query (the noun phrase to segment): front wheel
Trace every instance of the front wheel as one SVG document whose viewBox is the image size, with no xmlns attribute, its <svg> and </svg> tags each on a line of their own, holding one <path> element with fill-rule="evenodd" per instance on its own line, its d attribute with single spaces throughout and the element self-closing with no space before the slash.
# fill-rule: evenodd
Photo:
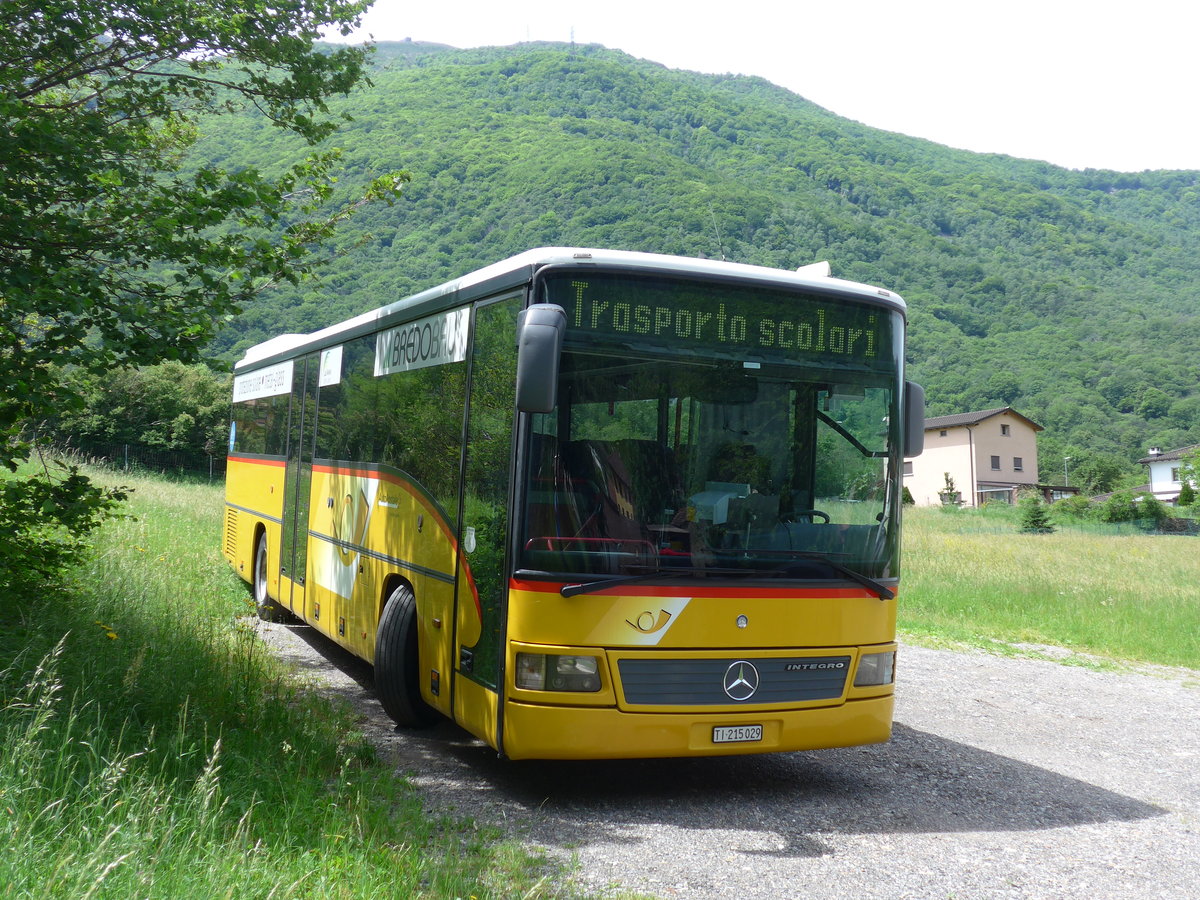
<svg viewBox="0 0 1200 900">
<path fill-rule="evenodd" d="M 430 726 L 438 717 L 438 713 L 424 701 L 420 696 L 416 607 L 413 592 L 407 585 L 401 585 L 394 590 L 386 602 L 378 627 L 374 668 L 375 691 L 384 709 L 398 725 L 412 727 Z"/>
</svg>

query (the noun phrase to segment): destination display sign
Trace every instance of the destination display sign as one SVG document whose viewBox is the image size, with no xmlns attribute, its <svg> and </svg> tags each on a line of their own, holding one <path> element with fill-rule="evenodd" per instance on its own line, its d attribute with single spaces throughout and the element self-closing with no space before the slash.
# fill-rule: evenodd
<svg viewBox="0 0 1200 900">
<path fill-rule="evenodd" d="M 895 360 L 894 321 L 899 315 L 880 307 L 806 293 L 794 293 L 776 289 L 597 273 L 593 276 L 564 275 L 548 279 L 548 301 L 561 305 L 567 313 L 568 340 L 583 340 L 589 335 L 622 338 L 629 342 L 661 344 L 712 352 L 722 356 L 767 361 L 787 360 L 856 363 L 877 370 L 891 369 Z"/>
</svg>

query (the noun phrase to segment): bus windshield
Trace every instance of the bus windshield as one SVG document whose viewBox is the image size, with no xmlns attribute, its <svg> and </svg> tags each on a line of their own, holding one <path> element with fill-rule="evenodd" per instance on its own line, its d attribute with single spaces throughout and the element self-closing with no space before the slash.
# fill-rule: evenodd
<svg viewBox="0 0 1200 900">
<path fill-rule="evenodd" d="M 574 578 L 663 575 L 844 580 L 846 569 L 869 578 L 896 578 L 900 456 L 897 406 L 899 314 L 858 301 L 739 285 L 598 273 L 587 278 L 547 279 L 545 297 L 567 311 L 568 324 L 555 411 L 532 416 L 518 561 L 523 571 Z"/>
</svg>

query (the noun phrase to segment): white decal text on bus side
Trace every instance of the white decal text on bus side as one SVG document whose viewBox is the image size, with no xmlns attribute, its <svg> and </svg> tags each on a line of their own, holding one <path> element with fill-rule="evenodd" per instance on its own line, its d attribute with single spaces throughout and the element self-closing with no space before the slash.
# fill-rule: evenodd
<svg viewBox="0 0 1200 900">
<path fill-rule="evenodd" d="M 470 308 L 461 308 L 408 323 L 379 333 L 376 346 L 375 373 L 376 377 L 400 371 L 407 371 L 465 360 Z"/>
<path fill-rule="evenodd" d="M 290 393 L 292 388 L 293 362 L 290 360 L 235 377 L 234 384 L 233 403 Z"/>
</svg>

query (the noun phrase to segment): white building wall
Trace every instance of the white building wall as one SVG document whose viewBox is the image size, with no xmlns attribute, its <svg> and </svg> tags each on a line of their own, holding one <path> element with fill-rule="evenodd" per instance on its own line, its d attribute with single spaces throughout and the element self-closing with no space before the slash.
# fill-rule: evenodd
<svg viewBox="0 0 1200 900">
<path fill-rule="evenodd" d="M 911 461 L 914 474 L 905 476 L 904 483 L 918 506 L 940 505 L 941 501 L 938 493 L 945 489 L 946 472 L 953 479 L 955 488 L 961 495 L 964 505 L 970 505 L 974 492 L 968 431 L 964 428 L 947 429 L 947 436 L 942 438 L 937 430 L 926 432 L 924 449 L 921 456 Z"/>
<path fill-rule="evenodd" d="M 1173 476 L 1182 464 L 1182 460 L 1167 460 L 1159 462 L 1153 462 L 1148 465 L 1149 472 L 1150 488 L 1155 497 L 1161 500 L 1175 500 L 1183 484 Z"/>
</svg>

